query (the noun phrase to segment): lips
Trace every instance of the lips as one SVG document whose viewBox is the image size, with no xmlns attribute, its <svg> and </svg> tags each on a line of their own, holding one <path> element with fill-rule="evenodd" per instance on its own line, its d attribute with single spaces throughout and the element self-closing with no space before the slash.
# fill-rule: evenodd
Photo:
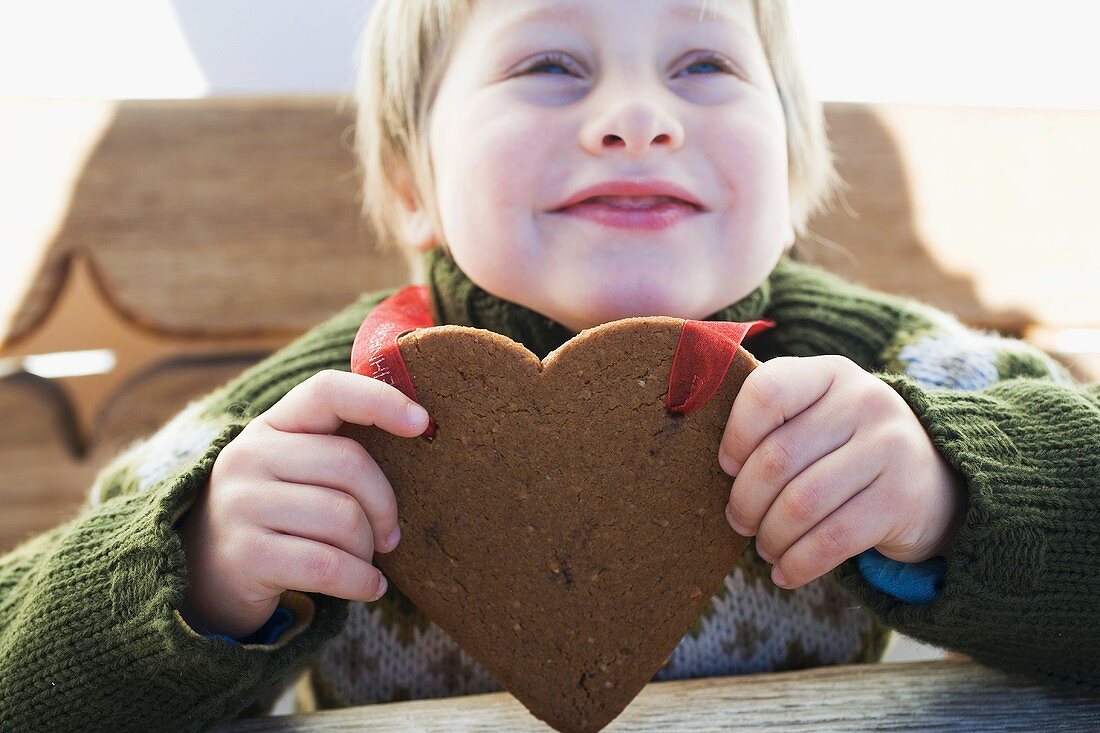
<svg viewBox="0 0 1100 733">
<path fill-rule="evenodd" d="M 621 229 L 646 230 L 652 231 L 664 229 L 701 214 L 698 208 L 682 200 L 666 197 L 593 197 L 554 212 L 559 215 Z"/>
<path fill-rule="evenodd" d="M 685 204 L 697 208 L 688 202 L 674 197 L 664 196 L 598 196 L 589 198 L 575 205 L 592 204 L 601 204 L 625 210 L 642 210 L 653 209 L 667 203 L 678 204 Z"/>
<path fill-rule="evenodd" d="M 618 179 L 605 181 L 580 189 L 552 210 L 560 211 L 580 203 L 599 199 L 598 203 L 618 206 L 622 208 L 642 208 L 662 205 L 656 199 L 670 199 L 676 202 L 689 205 L 697 210 L 707 210 L 701 201 L 691 192 L 670 180 L 650 178 L 646 179 Z"/>
<path fill-rule="evenodd" d="M 699 215 L 707 209 L 690 191 L 672 181 L 652 178 L 609 180 L 581 189 L 549 213 L 618 228 L 641 230 L 660 230 Z"/>
</svg>

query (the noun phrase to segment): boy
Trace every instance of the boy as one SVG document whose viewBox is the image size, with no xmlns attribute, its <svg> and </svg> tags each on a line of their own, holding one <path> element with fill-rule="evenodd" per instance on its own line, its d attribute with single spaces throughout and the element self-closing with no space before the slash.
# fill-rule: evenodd
<svg viewBox="0 0 1100 733">
<path fill-rule="evenodd" d="M 679 1 L 379 0 L 365 38 L 358 145 L 365 175 L 365 210 L 384 246 L 402 246 L 430 289 L 434 321 L 490 328 L 519 341 L 541 358 L 581 329 L 622 317 L 659 314 L 694 319 L 777 322 L 750 346 L 760 360 L 730 414 L 718 461 L 734 478 L 727 513 L 731 528 L 756 540 L 655 680 L 881 659 L 889 628 L 1049 681 L 1095 689 L 1100 582 L 1090 550 L 1099 547 L 1100 387 L 1078 387 L 1051 358 L 1021 343 L 969 330 L 929 307 L 851 285 L 786 256 L 796 236 L 837 186 L 818 106 L 811 104 L 792 52 L 785 6 L 780 0 Z M 393 387 L 346 372 L 354 331 L 387 292 L 373 293 L 199 402 L 103 470 L 82 516 L 17 548 L 0 562 L 0 677 L 4 699 L 0 727 L 192 730 L 259 708 L 308 663 L 318 707 L 497 690 L 496 681 L 383 579 L 370 560 L 398 544 L 398 507 L 388 483 L 365 450 L 331 434 L 345 419 L 413 438 L 425 429 L 427 416 Z"/>
</svg>

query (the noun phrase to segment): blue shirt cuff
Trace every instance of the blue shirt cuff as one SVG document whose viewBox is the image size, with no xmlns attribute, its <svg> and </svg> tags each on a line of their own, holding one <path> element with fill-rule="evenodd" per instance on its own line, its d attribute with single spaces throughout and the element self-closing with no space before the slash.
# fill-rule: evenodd
<svg viewBox="0 0 1100 733">
<path fill-rule="evenodd" d="M 924 604 L 934 601 L 941 593 L 946 566 L 945 558 L 937 556 L 918 563 L 906 563 L 887 558 L 874 548 L 870 548 L 857 556 L 858 566 L 866 582 L 877 589 L 903 601 L 915 604 Z"/>
<path fill-rule="evenodd" d="M 269 620 L 255 632 L 241 639 L 237 639 L 224 634 L 206 634 L 207 638 L 217 638 L 233 644 L 273 644 L 293 623 L 295 614 L 288 608 L 279 604 Z"/>
</svg>

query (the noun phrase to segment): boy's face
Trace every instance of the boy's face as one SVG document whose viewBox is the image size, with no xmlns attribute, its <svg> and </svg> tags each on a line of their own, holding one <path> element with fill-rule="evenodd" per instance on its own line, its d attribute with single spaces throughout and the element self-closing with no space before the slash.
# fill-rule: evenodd
<svg viewBox="0 0 1100 733">
<path fill-rule="evenodd" d="M 429 144 L 443 234 L 458 266 L 485 291 L 536 310 L 575 331 L 620 318 L 649 315 L 702 318 L 747 295 L 765 279 L 794 237 L 790 222 L 785 124 L 780 101 L 755 26 L 749 0 L 727 0 L 718 6 L 728 17 L 700 19 L 701 0 L 609 0 L 572 2 L 548 0 L 477 0 L 441 83 L 430 121 Z M 610 195 L 562 210 L 562 204 L 602 182 L 643 181 L 675 184 L 681 197 L 613 187 Z M 409 237 L 422 247 L 436 242 L 415 234 Z"/>
</svg>

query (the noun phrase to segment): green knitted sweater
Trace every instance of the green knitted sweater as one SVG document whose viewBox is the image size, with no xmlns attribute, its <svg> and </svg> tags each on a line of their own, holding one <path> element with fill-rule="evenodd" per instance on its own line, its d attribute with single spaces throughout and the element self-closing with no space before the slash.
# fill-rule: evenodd
<svg viewBox="0 0 1100 733">
<path fill-rule="evenodd" d="M 789 592 L 770 583 L 768 566 L 748 550 L 656 679 L 774 670 L 881 658 L 889 629 L 968 654 L 981 662 L 1074 689 L 1100 690 L 1100 385 L 1080 386 L 1049 356 L 1021 342 L 965 328 L 951 316 L 921 303 L 858 287 L 815 267 L 784 258 L 753 293 L 709 317 L 713 320 L 773 319 L 778 326 L 756 337 L 751 348 L 759 359 L 841 353 L 887 382 L 908 402 L 943 455 L 966 481 L 970 508 L 946 564 L 941 590 L 930 603 L 906 603 L 866 582 L 855 557 L 816 581 Z M 375 605 L 289 591 L 281 599 L 295 619 L 272 643 L 232 644 L 191 630 L 178 613 L 187 583 L 185 559 L 176 524 L 194 501 L 222 447 L 295 385 L 323 368 L 348 369 L 352 340 L 365 315 L 393 290 L 369 293 L 232 381 L 192 403 L 153 435 L 135 443 L 101 470 L 79 516 L 0 557 L 0 730 L 193 731 L 265 709 L 278 691 L 308 667 L 315 704 L 320 707 L 500 689 L 492 679 L 393 586 Z M 559 323 L 479 289 L 441 249 L 424 255 L 434 321 L 488 328 L 522 343 L 541 358 L 573 335 Z"/>
</svg>

